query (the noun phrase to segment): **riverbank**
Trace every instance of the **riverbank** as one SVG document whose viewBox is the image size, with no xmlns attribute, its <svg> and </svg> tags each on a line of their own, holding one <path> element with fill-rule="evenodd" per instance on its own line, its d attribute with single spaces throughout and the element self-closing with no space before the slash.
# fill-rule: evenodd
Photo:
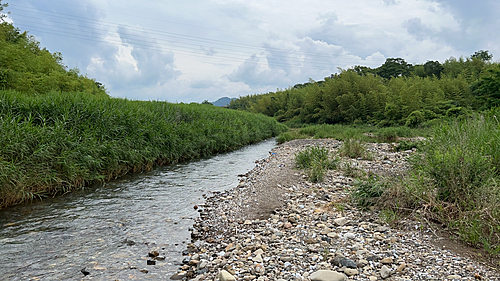
<svg viewBox="0 0 500 281">
<path fill-rule="evenodd" d="M 189 255 L 184 258 L 182 270 L 171 278 L 180 280 L 185 276 L 199 280 L 214 280 L 219 276 L 221 280 L 353 280 L 498 280 L 500 273 L 488 265 L 474 261 L 474 252 L 459 251 L 460 245 L 450 250 L 451 245 L 435 232 L 429 224 L 413 221 L 399 221 L 399 228 L 392 228 L 381 219 L 377 211 L 361 211 L 350 205 L 347 198 L 355 180 L 338 171 L 329 171 L 323 182 L 314 184 L 308 182 L 303 172 L 294 168 L 294 153 L 311 145 L 319 145 L 336 152 L 341 143 L 335 140 L 296 140 L 281 145 L 273 151 L 269 158 L 257 162 L 256 168 L 243 177 L 237 188 L 210 196 L 200 210 L 200 219 L 196 222 L 192 231 L 192 237 L 198 239 L 196 243 L 188 245 Z M 350 166 L 377 174 L 392 176 L 402 175 L 409 168 L 405 159 L 414 151 L 392 152 L 389 144 L 368 144 L 373 160 L 349 160 Z"/>
<path fill-rule="evenodd" d="M 174 104 L 156 101 L 136 101 L 77 93 L 55 92 L 33 96 L 13 91 L 0 91 L 0 174 L 0 209 L 22 202 L 68 192 L 72 190 L 85 187 L 94 182 L 108 181 L 132 172 L 149 171 L 153 166 L 167 164 L 228 151 L 275 136 L 287 130 L 286 126 L 269 117 L 259 114 L 230 110 L 209 105 L 195 104 Z"/>
</svg>

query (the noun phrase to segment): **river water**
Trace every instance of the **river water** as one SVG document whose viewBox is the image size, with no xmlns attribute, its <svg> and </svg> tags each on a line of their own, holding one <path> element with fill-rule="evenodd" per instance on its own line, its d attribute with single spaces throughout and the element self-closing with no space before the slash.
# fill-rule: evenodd
<svg viewBox="0 0 500 281">
<path fill-rule="evenodd" d="M 243 174 L 255 167 L 255 160 L 266 158 L 275 144 L 275 140 L 267 140 L 232 152 L 184 163 L 159 167 L 149 172 L 125 176 L 118 180 L 90 187 L 84 190 L 41 201 L 0 210 L 0 280 L 168 280 L 170 276 L 176 272 L 182 259 L 182 254 L 190 240 L 189 228 L 198 214 L 192 206 L 203 203 L 203 194 L 210 196 L 210 192 L 227 190 L 238 185 L 238 175 Z M 167 258 L 163 261 L 157 261 L 155 265 L 147 265 L 149 251 L 156 249 Z M 85 268 L 90 274 L 86 276 L 80 271 Z"/>
</svg>

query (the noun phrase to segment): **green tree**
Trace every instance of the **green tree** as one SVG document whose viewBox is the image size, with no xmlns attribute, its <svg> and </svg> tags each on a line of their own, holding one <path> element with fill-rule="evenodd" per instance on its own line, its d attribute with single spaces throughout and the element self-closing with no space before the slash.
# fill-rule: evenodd
<svg viewBox="0 0 500 281">
<path fill-rule="evenodd" d="M 438 79 L 441 78 L 441 73 L 442 73 L 444 69 L 440 62 L 438 61 L 427 61 L 424 65 L 424 69 L 426 77 L 435 75 Z"/>
<path fill-rule="evenodd" d="M 479 59 L 486 62 L 486 61 L 490 61 L 493 57 L 493 55 L 489 54 L 489 51 L 479 50 L 481 51 L 476 51 L 472 56 L 471 54 L 471 58 L 474 59 L 474 58 Z"/>
<path fill-rule="evenodd" d="M 480 103 L 480 107 L 485 108 L 497 107 L 500 106 L 500 65 L 495 65 L 494 67 L 487 70 L 485 74 L 480 78 L 479 82 L 475 83 L 471 86 L 473 93 L 477 98 L 479 103 Z"/>
<path fill-rule="evenodd" d="M 376 70 L 377 74 L 382 77 L 388 79 L 401 76 L 409 76 L 412 70 L 412 65 L 407 63 L 404 59 L 400 58 L 388 58 L 385 63 Z"/>
<path fill-rule="evenodd" d="M 4 22 L 6 17 L 7 17 L 7 15 L 3 13 L 4 8 L 7 8 L 8 7 L 8 3 L 4 3 L 3 5 L 1 0 L 0 1 L 0 23 Z M 10 12 L 7 13 L 10 14 Z"/>
</svg>

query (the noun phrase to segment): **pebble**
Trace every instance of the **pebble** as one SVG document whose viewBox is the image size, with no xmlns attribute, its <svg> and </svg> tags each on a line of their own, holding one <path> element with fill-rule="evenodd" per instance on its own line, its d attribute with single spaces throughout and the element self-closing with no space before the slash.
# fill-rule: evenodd
<svg viewBox="0 0 500 281">
<path fill-rule="evenodd" d="M 385 279 L 391 276 L 391 272 L 392 273 L 390 269 L 385 265 L 384 264 L 380 270 L 380 274 L 383 279 Z"/>
<path fill-rule="evenodd" d="M 377 211 L 365 212 L 357 209 L 346 202 L 354 180 L 337 171 L 329 171 L 322 183 L 310 183 L 301 171 L 294 169 L 293 156 L 295 152 L 308 146 L 318 144 L 336 152 L 341 142 L 334 140 L 301 140 L 286 143 L 275 149 L 268 159 L 256 161 L 256 167 L 245 176 L 235 188 L 207 198 L 199 217 L 193 226 L 192 237 L 198 241 L 188 245 L 188 256 L 182 261 L 185 269 L 172 276 L 173 280 L 192 278 L 196 280 L 255 280 L 260 281 L 279 280 L 369 280 L 374 281 L 383 279 L 404 281 L 409 280 L 473 280 L 495 280 L 500 274 L 464 257 L 460 257 L 446 249 L 436 248 L 430 243 L 434 234 L 417 222 L 409 221 L 402 222 L 403 229 L 396 230 L 386 225 L 378 216 Z M 405 160 L 413 151 L 392 152 L 389 144 L 370 144 L 368 148 L 373 155 L 373 160 L 349 160 L 353 166 L 376 173 L 380 172 L 389 175 L 399 175 L 409 168 Z M 279 204 L 271 209 L 266 209 L 275 198 Z M 391 161 L 391 165 L 382 165 L 384 160 Z"/>
<path fill-rule="evenodd" d="M 227 271 L 225 270 L 221 270 L 218 277 L 220 281 L 236 281 L 236 278 L 231 274 Z"/>
</svg>

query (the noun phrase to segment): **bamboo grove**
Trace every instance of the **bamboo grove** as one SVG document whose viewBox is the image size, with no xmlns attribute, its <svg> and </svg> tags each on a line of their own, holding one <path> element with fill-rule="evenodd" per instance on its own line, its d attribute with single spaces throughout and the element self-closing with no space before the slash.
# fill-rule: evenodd
<svg viewBox="0 0 500 281">
<path fill-rule="evenodd" d="M 388 59 L 381 67 L 373 69 L 366 67 L 356 66 L 326 78 L 322 81 L 299 84 L 287 89 L 260 95 L 245 96 L 231 102 L 230 108 L 265 114 L 291 126 L 299 126 L 303 124 L 369 124 L 381 126 L 418 126 L 446 116 L 457 116 L 473 110 L 486 109 L 500 105 L 500 65 L 492 61 L 492 55 L 487 51 L 479 51 L 469 57 L 456 59 L 452 57 L 444 62 L 430 61 L 420 65 L 410 65 L 402 59 Z"/>
</svg>

